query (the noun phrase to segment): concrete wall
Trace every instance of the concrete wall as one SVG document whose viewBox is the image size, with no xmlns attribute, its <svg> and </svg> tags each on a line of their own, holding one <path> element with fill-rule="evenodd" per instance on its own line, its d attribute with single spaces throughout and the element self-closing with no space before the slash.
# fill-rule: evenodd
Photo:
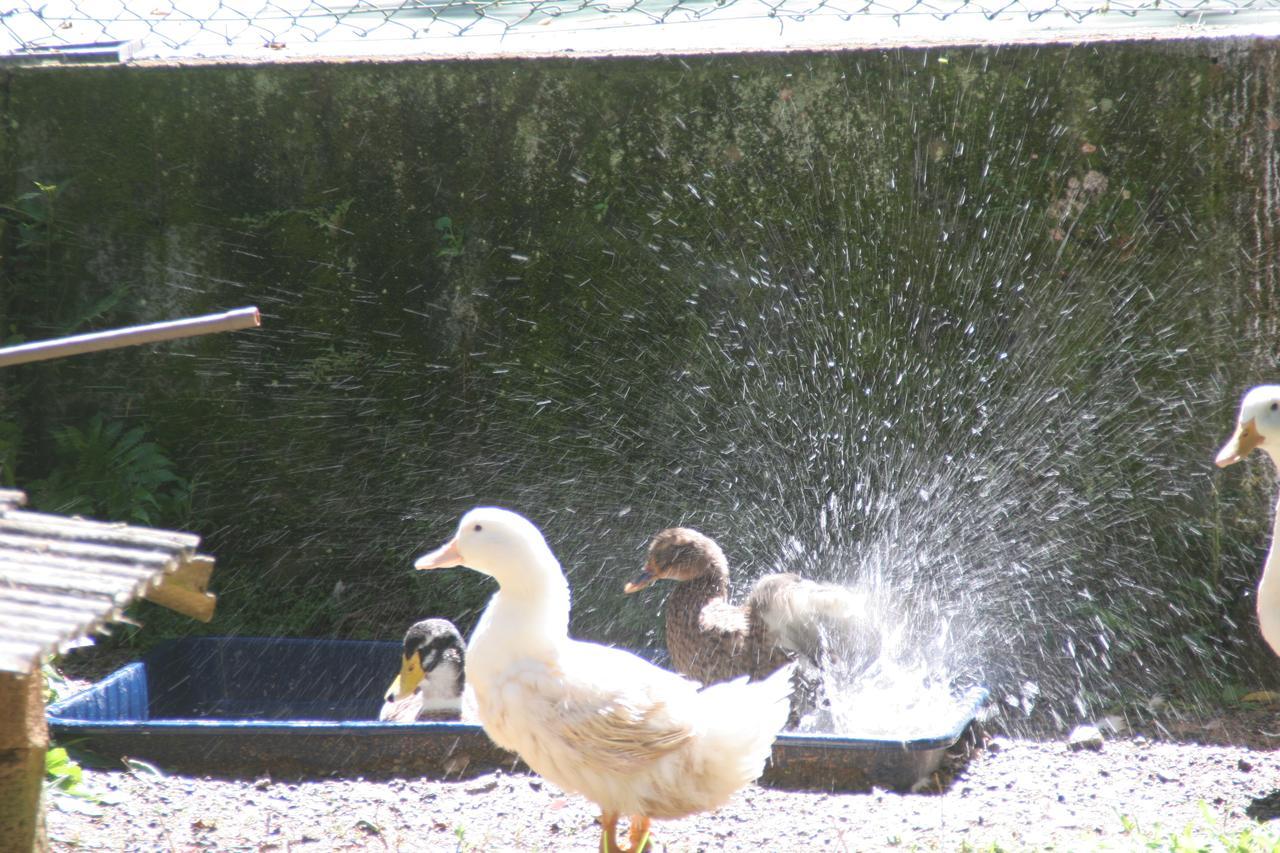
<svg viewBox="0 0 1280 853">
<path fill-rule="evenodd" d="M 146 427 L 196 485 L 187 523 L 218 557 L 222 604 L 213 630 L 394 636 L 420 613 L 472 619 L 488 588 L 467 578 L 411 577 L 409 559 L 446 538 L 459 513 L 477 502 L 514 505 L 541 523 L 575 577 L 577 628 L 594 636 L 655 645 L 657 597 L 631 602 L 618 595 L 654 529 L 684 521 L 721 537 L 745 577 L 776 565 L 871 583 L 914 620 L 952 620 L 965 662 L 1002 678 L 997 651 L 1058 668 L 1104 692 L 1117 668 L 1151 677 L 1249 667 L 1253 629 L 1223 629 L 1226 613 L 1246 619 L 1266 521 L 1267 469 L 1212 476 L 1208 458 L 1227 430 L 1239 390 L 1273 371 L 1274 217 L 1276 51 L 1269 43 L 1197 43 L 630 59 L 324 65 L 10 69 L 4 76 L 4 185 L 3 330 L 28 338 L 255 304 L 264 310 L 263 330 L 5 371 L 0 392 L 21 482 L 38 481 L 54 462 L 51 429 L 99 414 Z"/>
</svg>

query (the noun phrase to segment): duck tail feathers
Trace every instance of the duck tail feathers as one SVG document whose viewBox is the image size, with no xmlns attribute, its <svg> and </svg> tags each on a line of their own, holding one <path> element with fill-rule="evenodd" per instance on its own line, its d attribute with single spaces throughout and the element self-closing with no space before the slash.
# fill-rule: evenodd
<svg viewBox="0 0 1280 853">
<path fill-rule="evenodd" d="M 698 694 L 702 704 L 703 735 L 709 756 L 720 756 L 739 765 L 729 775 L 740 777 L 743 784 L 758 778 L 771 752 L 774 739 L 786 724 L 790 710 L 794 664 L 788 664 L 762 681 L 748 682 L 746 677 L 706 687 Z"/>
</svg>

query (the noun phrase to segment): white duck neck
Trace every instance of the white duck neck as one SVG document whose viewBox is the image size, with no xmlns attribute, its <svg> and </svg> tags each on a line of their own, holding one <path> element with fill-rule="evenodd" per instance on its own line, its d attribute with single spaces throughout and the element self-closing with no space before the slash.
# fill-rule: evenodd
<svg viewBox="0 0 1280 853">
<path fill-rule="evenodd" d="M 1280 501 L 1278 501 L 1274 516 L 1272 538 L 1259 586 L 1256 601 L 1260 627 L 1263 638 L 1276 653 L 1280 655 Z M 1280 462 L 1273 457 L 1279 471 Z"/>
<path fill-rule="evenodd" d="M 491 600 L 473 634 L 467 653 L 468 678 L 472 678 L 472 669 L 481 661 L 500 670 L 515 659 L 533 657 L 548 661 L 555 659 L 567 641 L 570 600 L 568 585 L 555 560 L 541 571 L 523 573 L 518 579 L 508 578 Z"/>
<path fill-rule="evenodd" d="M 567 637 L 570 607 L 569 590 L 562 580 L 559 589 L 545 589 L 533 596 L 507 589 L 500 589 L 490 603 L 490 609 L 494 611 L 495 619 L 500 619 L 505 626 L 550 639 Z"/>
</svg>

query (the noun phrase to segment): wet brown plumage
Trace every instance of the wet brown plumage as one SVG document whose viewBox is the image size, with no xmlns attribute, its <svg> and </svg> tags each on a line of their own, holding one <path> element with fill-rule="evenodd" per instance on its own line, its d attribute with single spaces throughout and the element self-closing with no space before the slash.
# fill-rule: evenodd
<svg viewBox="0 0 1280 853">
<path fill-rule="evenodd" d="M 729 603 L 729 572 L 726 558 L 715 541 L 689 528 L 671 528 L 658 533 L 650 544 L 643 576 L 627 586 L 627 591 L 634 591 L 658 579 L 671 579 L 679 582 L 668 598 L 666 605 L 666 640 L 673 667 L 679 672 L 706 685 L 746 675 L 754 679 L 763 678 L 789 661 L 792 655 L 768 642 L 766 627 L 760 618 L 753 619 L 750 605 L 740 606 Z"/>
<path fill-rule="evenodd" d="M 834 630 L 842 634 L 842 644 L 868 663 L 879 652 L 879 638 L 871 628 L 863 599 L 841 586 L 810 582 L 790 573 L 773 573 L 758 580 L 742 606 L 729 602 L 729 568 L 724 553 L 714 540 L 691 528 L 668 528 L 655 535 L 649 546 L 643 573 L 625 588 L 631 593 L 663 578 L 678 581 L 666 602 L 666 642 L 674 669 L 707 685 L 746 675 L 754 680 L 763 678 L 793 659 L 808 665 L 798 670 L 796 714 L 816 701 L 818 672 L 828 654 L 828 634 Z"/>
</svg>

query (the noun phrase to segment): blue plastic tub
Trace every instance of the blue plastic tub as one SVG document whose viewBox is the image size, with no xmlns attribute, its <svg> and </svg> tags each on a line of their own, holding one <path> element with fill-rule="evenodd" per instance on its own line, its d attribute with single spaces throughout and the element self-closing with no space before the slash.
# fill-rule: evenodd
<svg viewBox="0 0 1280 853">
<path fill-rule="evenodd" d="M 166 770 L 193 774 L 243 777 L 304 778 L 342 775 L 376 777 L 405 776 L 460 777 L 516 766 L 516 757 L 494 745 L 479 726 L 456 723 L 383 723 L 376 720 L 384 692 L 399 670 L 402 645 L 396 642 L 198 637 L 163 644 L 84 691 L 49 707 L 48 718 L 53 735 L 60 741 L 109 759 L 126 756 L 147 760 Z"/>
<path fill-rule="evenodd" d="M 111 759 L 127 756 L 146 760 L 171 772 L 238 777 L 307 778 L 334 776 L 459 778 L 489 771 L 522 767 L 515 756 L 493 744 L 479 726 L 449 722 L 383 723 L 376 720 L 385 689 L 399 670 L 401 644 L 392 642 L 201 637 L 166 643 L 82 692 L 49 707 L 49 722 L 56 739 Z M 941 722 L 937 736 L 907 740 L 866 740 L 824 735 L 782 734 L 763 782 L 778 787 L 858 791 L 874 786 L 904 788 L 933 772 L 975 716 L 987 692 L 976 688 L 956 703 L 954 714 Z"/>
</svg>

